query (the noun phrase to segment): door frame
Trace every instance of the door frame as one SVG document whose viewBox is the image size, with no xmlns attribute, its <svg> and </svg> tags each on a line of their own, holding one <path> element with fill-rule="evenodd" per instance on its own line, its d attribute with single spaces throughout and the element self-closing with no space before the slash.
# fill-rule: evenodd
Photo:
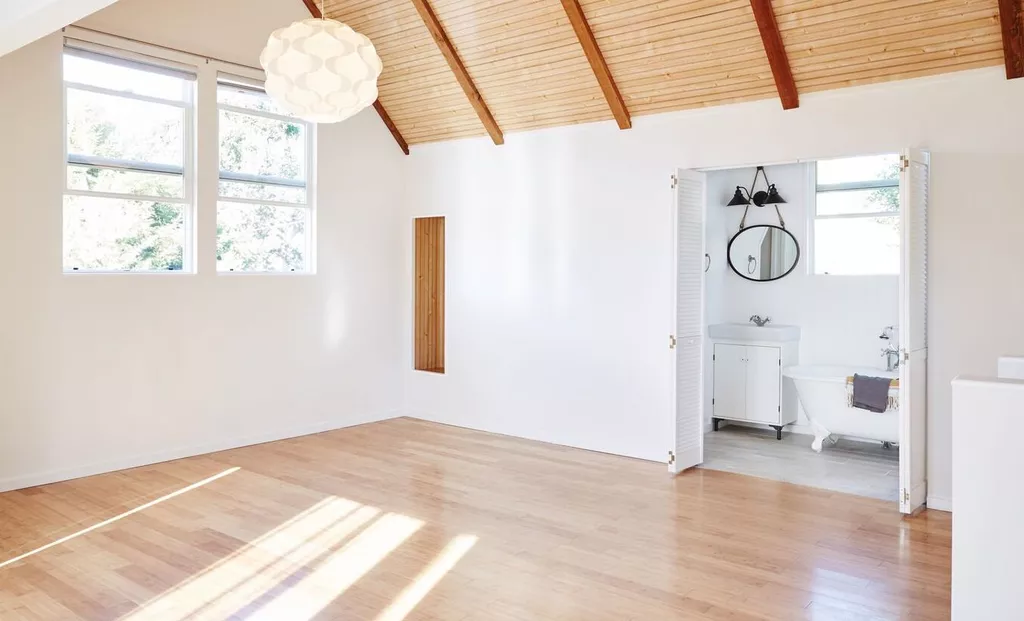
<svg viewBox="0 0 1024 621">
<path fill-rule="evenodd" d="M 903 145 L 885 149 L 857 151 L 843 151 L 813 156 L 773 161 L 769 163 L 740 162 L 733 164 L 719 164 L 708 166 L 678 166 L 675 170 L 691 170 L 704 173 L 760 166 L 773 166 L 793 164 L 810 164 L 821 160 L 896 153 L 903 156 L 912 150 L 924 151 L 929 154 L 929 190 L 931 185 L 931 168 L 930 149 L 926 147 L 909 148 Z M 670 318 L 670 338 L 674 339 L 678 307 L 676 286 L 677 268 L 676 260 L 677 236 L 677 210 L 674 191 L 671 206 L 672 237 L 671 241 L 673 306 Z M 670 413 L 673 429 L 676 423 L 676 376 L 677 370 L 675 350 L 670 348 L 671 387 Z M 898 323 L 902 332 L 905 301 L 900 291 Z M 668 452 L 669 456 L 668 468 L 670 473 L 677 474 L 673 461 L 675 447 L 673 438 L 673 445 Z M 701 293 L 701 307 L 706 309 L 707 299 L 706 275 L 702 282 Z M 709 371 L 706 356 L 701 357 L 701 375 L 703 379 Z M 708 205 L 705 199 L 704 212 L 706 221 Z M 701 426 L 705 425 L 703 408 L 701 414 Z M 897 512 L 901 511 L 899 499 L 896 505 Z M 707 244 L 707 230 L 705 225 L 705 249 Z M 901 420 L 900 429 L 901 438 L 903 433 L 903 425 Z M 706 326 L 704 326 L 704 335 L 706 347 Z M 927 479 L 924 493 L 927 498 Z M 900 457 L 902 470 L 903 453 Z M 928 408 L 926 400 L 926 420 Z M 671 177 L 675 179 L 674 170 Z M 901 224 L 903 212 L 901 207 Z M 927 383 L 924 392 L 927 394 Z M 926 301 L 926 314 L 928 309 Z"/>
</svg>

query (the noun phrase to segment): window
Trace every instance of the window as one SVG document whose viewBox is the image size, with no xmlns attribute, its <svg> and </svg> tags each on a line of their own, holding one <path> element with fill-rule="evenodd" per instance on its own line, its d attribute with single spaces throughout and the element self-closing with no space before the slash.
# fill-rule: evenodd
<svg viewBox="0 0 1024 621">
<path fill-rule="evenodd" d="M 217 207 L 217 265 L 220 272 L 313 272 L 313 216 L 310 166 L 312 161 L 313 138 L 311 125 L 292 116 L 275 105 L 259 87 L 233 78 L 222 78 L 218 85 L 219 130 L 220 146 L 219 200 Z"/>
<path fill-rule="evenodd" d="M 194 175 L 192 163 L 194 75 L 177 69 L 128 60 L 66 46 L 63 59 L 66 127 L 66 169 L 63 208 L 63 265 L 65 271 L 143 272 L 150 271 L 189 271 L 193 270 L 191 224 L 193 215 Z"/>
<path fill-rule="evenodd" d="M 900 156 L 893 154 L 818 161 L 816 165 L 816 197 L 813 215 L 813 268 L 815 274 L 864 275 L 898 274 L 900 270 L 900 249 L 899 188 Z"/>
</svg>

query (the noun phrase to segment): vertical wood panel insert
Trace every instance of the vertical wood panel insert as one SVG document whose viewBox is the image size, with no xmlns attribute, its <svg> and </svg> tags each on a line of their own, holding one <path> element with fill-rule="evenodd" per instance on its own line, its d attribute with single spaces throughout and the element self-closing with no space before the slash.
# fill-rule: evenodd
<svg viewBox="0 0 1024 621">
<path fill-rule="evenodd" d="M 445 372 L 445 310 L 444 306 L 445 280 L 445 217 L 440 217 L 415 218 L 414 247 L 415 264 L 414 341 L 414 369 L 439 373 Z"/>
</svg>

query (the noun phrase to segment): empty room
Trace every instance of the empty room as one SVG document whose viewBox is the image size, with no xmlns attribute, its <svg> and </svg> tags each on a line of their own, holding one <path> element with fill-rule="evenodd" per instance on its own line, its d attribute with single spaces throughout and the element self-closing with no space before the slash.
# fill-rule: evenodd
<svg viewBox="0 0 1024 621">
<path fill-rule="evenodd" d="M 0 279 L 0 621 L 301 621 L 1022 620 L 1019 574 L 1024 424 L 1024 297 L 1019 240 L 1024 229 L 1024 0 L 0 0 L 1 255 L 7 266 Z"/>
</svg>

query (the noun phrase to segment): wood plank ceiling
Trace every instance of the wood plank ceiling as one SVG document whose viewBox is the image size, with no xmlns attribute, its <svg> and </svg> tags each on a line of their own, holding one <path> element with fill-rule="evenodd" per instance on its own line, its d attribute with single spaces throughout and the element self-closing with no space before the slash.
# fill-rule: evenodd
<svg viewBox="0 0 1024 621">
<path fill-rule="evenodd" d="M 324 12 L 371 38 L 384 62 L 378 111 L 392 122 L 395 136 L 411 145 L 489 134 L 497 145 L 507 132 L 614 119 L 625 129 L 633 116 L 783 96 L 786 108 L 797 106 L 797 94 L 1003 64 L 1011 75 L 1020 43 L 1021 0 L 562 0 L 324 0 Z M 1000 5 L 1010 38 L 1004 52 Z M 488 114 L 496 125 L 489 133 Z M 441 27 L 433 35 L 427 24 Z M 1016 5 L 1017 15 L 1004 17 Z"/>
</svg>

